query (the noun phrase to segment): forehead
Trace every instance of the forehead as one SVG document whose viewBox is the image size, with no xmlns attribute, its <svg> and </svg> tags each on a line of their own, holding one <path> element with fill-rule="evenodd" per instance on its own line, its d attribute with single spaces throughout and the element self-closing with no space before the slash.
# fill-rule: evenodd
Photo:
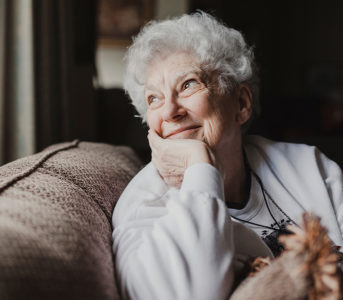
<svg viewBox="0 0 343 300">
<path fill-rule="evenodd" d="M 146 86 L 153 84 L 157 84 L 165 82 L 167 80 L 172 81 L 187 76 L 187 74 L 194 73 L 199 75 L 200 77 L 201 71 L 200 65 L 195 57 L 189 54 L 182 52 L 177 53 L 173 53 L 166 56 L 162 56 L 158 57 L 148 64 L 147 68 L 146 77 Z"/>
</svg>

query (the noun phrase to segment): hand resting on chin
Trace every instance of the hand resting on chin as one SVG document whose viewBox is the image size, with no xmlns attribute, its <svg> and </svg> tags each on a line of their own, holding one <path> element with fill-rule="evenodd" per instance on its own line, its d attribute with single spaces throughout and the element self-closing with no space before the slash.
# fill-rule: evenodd
<svg viewBox="0 0 343 300">
<path fill-rule="evenodd" d="M 164 181 L 170 186 L 179 187 L 182 182 L 184 173 L 187 168 L 194 164 L 202 162 L 212 164 L 210 165 L 216 166 L 216 160 L 213 153 L 207 144 L 202 141 L 193 139 L 164 139 L 157 134 L 153 129 L 150 129 L 148 136 L 149 143 L 152 151 L 152 162 L 158 170 Z"/>
</svg>

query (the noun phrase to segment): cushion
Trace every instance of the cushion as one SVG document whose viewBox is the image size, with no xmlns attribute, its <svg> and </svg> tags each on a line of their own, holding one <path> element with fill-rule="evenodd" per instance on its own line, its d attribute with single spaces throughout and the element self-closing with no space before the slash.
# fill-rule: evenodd
<svg viewBox="0 0 343 300">
<path fill-rule="evenodd" d="M 40 153 L 14 161 L 0 168 L 0 299 L 119 299 L 115 281 L 112 251 L 112 238 L 111 217 L 114 206 L 121 193 L 130 180 L 141 168 L 142 164 L 132 149 L 126 147 L 95 143 L 75 141 L 51 146 Z"/>
</svg>

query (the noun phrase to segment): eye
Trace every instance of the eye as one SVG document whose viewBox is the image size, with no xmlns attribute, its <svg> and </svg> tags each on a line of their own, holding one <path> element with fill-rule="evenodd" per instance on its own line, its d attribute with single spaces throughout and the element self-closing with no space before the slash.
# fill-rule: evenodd
<svg viewBox="0 0 343 300">
<path fill-rule="evenodd" d="M 149 96 L 148 99 L 148 104 L 150 104 L 158 100 L 157 99 L 155 96 Z"/>
<path fill-rule="evenodd" d="M 147 99 L 148 105 L 153 107 L 157 105 L 158 105 L 158 104 L 160 101 L 161 100 L 157 97 L 153 95 L 149 96 Z"/>
<path fill-rule="evenodd" d="M 197 85 L 199 83 L 194 79 L 189 79 L 191 80 L 187 80 L 183 85 L 183 90 L 190 88 Z"/>
</svg>

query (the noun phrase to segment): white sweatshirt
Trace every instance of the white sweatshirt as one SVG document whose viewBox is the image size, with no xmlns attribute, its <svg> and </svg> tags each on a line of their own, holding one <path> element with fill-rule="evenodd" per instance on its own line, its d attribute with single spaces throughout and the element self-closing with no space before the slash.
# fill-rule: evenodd
<svg viewBox="0 0 343 300">
<path fill-rule="evenodd" d="M 247 258 L 255 256 L 271 256 L 272 254 L 257 234 L 250 230 L 247 225 L 259 234 L 268 244 L 273 244 L 274 230 L 248 224 L 244 225 L 231 219 L 230 213 L 238 218 L 278 229 L 285 223 L 298 222 L 303 211 L 310 210 L 322 216 L 324 222 L 329 228 L 331 237 L 337 245 L 342 245 L 342 236 L 340 230 L 342 223 L 342 179 L 339 167 L 314 148 L 308 146 L 273 142 L 257 136 L 247 138 L 245 148 L 251 169 L 256 172 L 263 182 L 264 187 L 273 200 L 267 197 L 265 202 L 259 183 L 253 176 L 248 204 L 241 210 L 227 209 L 224 202 L 223 180 L 217 169 L 208 164 L 202 163 L 194 165 L 186 170 L 181 189 L 169 188 L 160 177 L 155 167 L 150 163 L 134 177 L 119 199 L 113 214 L 113 250 L 115 255 L 116 271 L 123 299 L 162 300 L 176 299 L 193 300 L 207 300 L 228 299 L 235 273 Z M 271 215 L 266 208 L 266 200 L 271 211 Z"/>
<path fill-rule="evenodd" d="M 329 236 L 336 245 L 343 246 L 342 234 L 343 230 L 343 184 L 342 171 L 336 163 L 330 160 L 314 146 L 299 144 L 276 142 L 257 136 L 248 136 L 243 143 L 251 169 L 260 177 L 266 191 L 265 195 L 271 214 L 268 211 L 261 188 L 255 177 L 251 175 L 252 180 L 249 203 L 241 210 L 230 209 L 230 214 L 241 219 L 259 224 L 267 225 L 275 229 L 282 228 L 293 221 L 300 225 L 302 221 L 302 214 L 306 211 L 311 212 L 320 217 L 322 224 L 326 226 L 329 232 Z M 263 238 L 273 248 L 274 240 L 277 236 L 277 231 L 246 224 Z"/>
</svg>

